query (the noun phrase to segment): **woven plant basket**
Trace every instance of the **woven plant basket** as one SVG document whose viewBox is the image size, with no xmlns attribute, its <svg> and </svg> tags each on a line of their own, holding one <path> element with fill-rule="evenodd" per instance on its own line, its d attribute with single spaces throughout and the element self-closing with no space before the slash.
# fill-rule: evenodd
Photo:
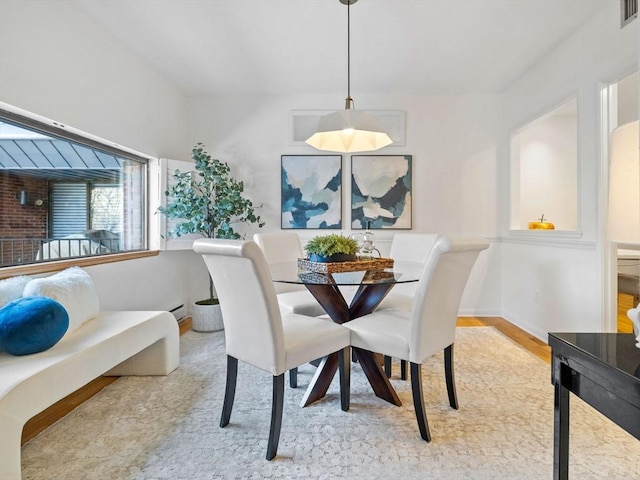
<svg viewBox="0 0 640 480">
<path fill-rule="evenodd" d="M 298 266 L 300 270 L 318 273 L 335 273 L 356 271 L 377 270 L 381 270 L 387 268 L 393 268 L 394 262 L 393 258 L 385 258 L 365 259 L 359 258 L 355 261 L 335 262 L 315 262 L 304 259 L 298 259 Z"/>
</svg>

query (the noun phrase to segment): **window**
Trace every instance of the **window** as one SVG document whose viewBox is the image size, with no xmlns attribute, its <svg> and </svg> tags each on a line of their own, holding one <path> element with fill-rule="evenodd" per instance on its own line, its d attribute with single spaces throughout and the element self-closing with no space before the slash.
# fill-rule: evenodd
<svg viewBox="0 0 640 480">
<path fill-rule="evenodd" d="M 146 181 L 147 159 L 76 134 L 0 109 L 0 267 L 22 265 L 61 259 L 101 255 L 146 249 Z"/>
</svg>

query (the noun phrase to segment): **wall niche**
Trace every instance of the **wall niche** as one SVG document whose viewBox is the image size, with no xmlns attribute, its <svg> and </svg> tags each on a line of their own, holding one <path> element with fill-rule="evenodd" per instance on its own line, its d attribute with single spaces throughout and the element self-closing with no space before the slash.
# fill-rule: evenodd
<svg viewBox="0 0 640 480">
<path fill-rule="evenodd" d="M 574 98 L 522 127 L 511 135 L 510 148 L 510 174 L 511 196 L 510 230 L 528 230 L 530 222 L 538 222 L 544 214 L 544 221 L 552 223 L 557 231 L 576 231 L 578 227 L 578 155 L 577 122 L 577 102 Z"/>
</svg>

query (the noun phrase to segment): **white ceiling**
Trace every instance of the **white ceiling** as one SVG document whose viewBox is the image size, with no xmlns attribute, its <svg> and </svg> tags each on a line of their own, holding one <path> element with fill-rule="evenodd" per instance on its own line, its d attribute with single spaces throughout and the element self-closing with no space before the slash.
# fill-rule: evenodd
<svg viewBox="0 0 640 480">
<path fill-rule="evenodd" d="M 347 89 L 347 8 L 337 0 L 74 0 L 84 11 L 106 27 L 116 37 L 189 96 L 201 95 L 312 93 L 333 93 Z M 602 8 L 619 0 L 361 0 L 351 7 L 351 93 L 355 97 L 360 93 L 437 93 L 500 92 Z"/>
</svg>

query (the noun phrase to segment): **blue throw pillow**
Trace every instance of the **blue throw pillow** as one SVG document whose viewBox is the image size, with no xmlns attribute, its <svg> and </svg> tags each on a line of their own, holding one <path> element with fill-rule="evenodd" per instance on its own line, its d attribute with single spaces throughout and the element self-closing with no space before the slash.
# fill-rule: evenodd
<svg viewBox="0 0 640 480">
<path fill-rule="evenodd" d="M 65 308 L 59 303 L 47 297 L 25 297 L 13 301 L 4 306 L 0 311 L 0 349 L 12 355 L 26 355 L 47 350 L 57 343 L 65 334 L 69 325 L 69 317 Z"/>
</svg>

